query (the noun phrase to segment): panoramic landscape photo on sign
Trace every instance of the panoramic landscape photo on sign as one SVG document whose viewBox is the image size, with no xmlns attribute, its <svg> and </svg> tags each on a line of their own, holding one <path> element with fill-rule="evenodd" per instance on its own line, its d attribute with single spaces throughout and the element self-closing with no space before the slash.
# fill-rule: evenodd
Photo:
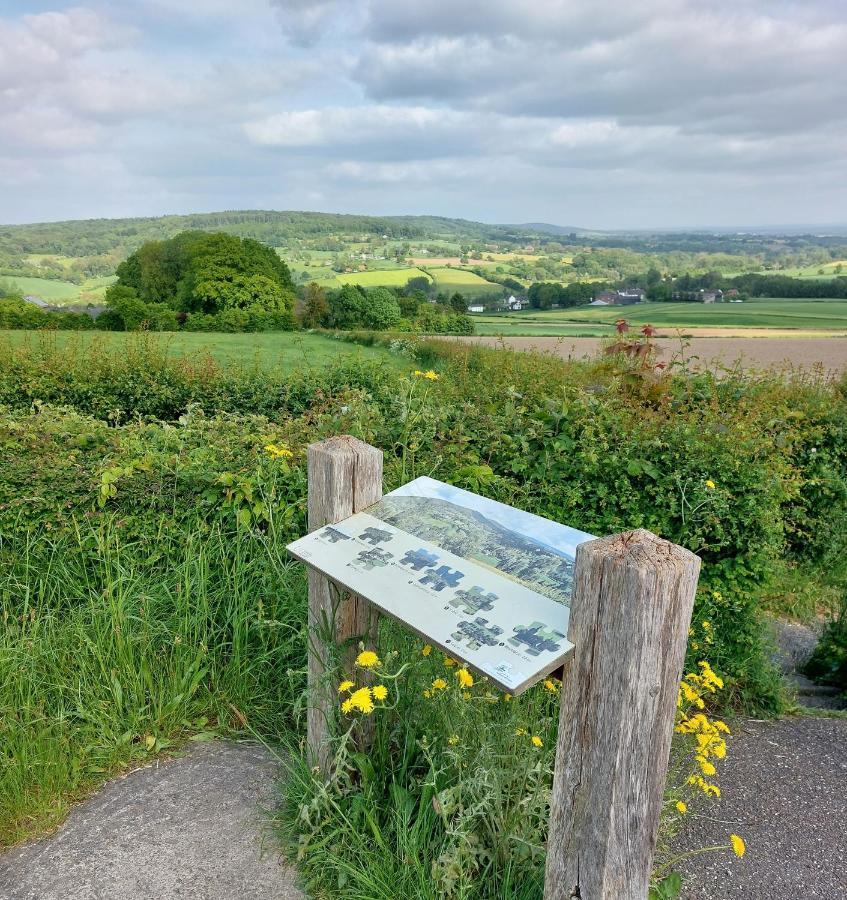
<svg viewBox="0 0 847 900">
<path fill-rule="evenodd" d="M 364 511 L 335 524 L 325 526 L 287 546 L 290 552 L 340 585 L 371 601 L 376 607 L 489 678 L 500 688 L 516 695 L 559 667 L 572 646 L 567 636 L 576 547 L 594 536 L 423 476 L 390 493 Z"/>
</svg>

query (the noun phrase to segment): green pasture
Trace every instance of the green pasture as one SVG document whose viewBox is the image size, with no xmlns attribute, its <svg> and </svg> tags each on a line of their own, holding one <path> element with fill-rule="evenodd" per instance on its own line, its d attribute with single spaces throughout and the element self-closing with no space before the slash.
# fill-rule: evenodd
<svg viewBox="0 0 847 900">
<path fill-rule="evenodd" d="M 71 305 L 99 299 L 107 287 L 115 281 L 115 276 L 106 276 L 87 279 L 80 285 L 56 279 L 20 276 L 11 276 L 1 275 L 0 280 L 18 288 L 26 295 L 35 295 L 49 303 L 57 305 Z"/>
<path fill-rule="evenodd" d="M 594 326 L 600 334 L 605 333 L 614 322 L 622 318 L 635 325 L 649 324 L 667 327 L 723 327 L 778 328 L 802 330 L 847 330 L 847 300 L 825 299 L 763 298 L 740 303 L 705 304 L 683 303 L 648 303 L 627 307 L 584 307 L 563 310 L 535 311 L 494 315 L 481 315 L 473 317 L 479 334 L 537 335 L 586 334 L 585 326 Z"/>
<path fill-rule="evenodd" d="M 186 356 L 196 360 L 207 354 L 222 366 L 249 367 L 280 371 L 284 374 L 305 369 L 321 369 L 335 362 L 347 360 L 364 360 L 383 361 L 401 371 L 410 368 L 402 358 L 379 346 L 362 346 L 340 341 L 322 334 L 291 332 L 247 333 L 203 333 L 189 332 L 171 333 L 149 332 L 140 337 L 138 333 L 114 332 L 38 332 L 19 330 L 0 330 L 0 353 L 4 345 L 18 346 L 28 343 L 35 347 L 41 341 L 55 342 L 59 347 L 83 351 L 92 345 L 116 351 L 130 343 L 151 342 L 165 348 L 172 357 Z"/>
<path fill-rule="evenodd" d="M 422 269 L 405 267 L 396 269 L 372 270 L 350 273 L 338 274 L 335 278 L 338 285 L 349 284 L 359 285 L 366 288 L 375 287 L 403 287 L 411 277 L 429 277 Z"/>
</svg>

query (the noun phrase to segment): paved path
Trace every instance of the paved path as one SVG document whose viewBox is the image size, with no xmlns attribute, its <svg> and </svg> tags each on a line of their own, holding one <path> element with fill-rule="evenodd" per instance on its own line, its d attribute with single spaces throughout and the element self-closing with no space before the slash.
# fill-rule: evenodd
<svg viewBox="0 0 847 900">
<path fill-rule="evenodd" d="M 676 841 L 680 848 L 693 848 L 726 843 L 729 833 L 739 833 L 747 842 L 747 854 L 740 860 L 727 851 L 699 856 L 679 867 L 685 875 L 684 900 L 845 900 L 847 896 L 847 719 L 795 717 L 773 722 L 737 720 L 720 780 L 722 798 L 697 809 L 705 818 L 691 817 Z"/>
<path fill-rule="evenodd" d="M 4 900 L 246 900 L 306 900 L 296 887 L 293 872 L 280 861 L 271 836 L 264 836 L 259 804 L 272 804 L 277 766 L 264 749 L 254 744 L 215 742 L 191 745 L 185 756 L 140 770 L 108 783 L 100 792 L 74 809 L 57 834 L 11 850 L 0 857 L 0 897 Z"/>
</svg>

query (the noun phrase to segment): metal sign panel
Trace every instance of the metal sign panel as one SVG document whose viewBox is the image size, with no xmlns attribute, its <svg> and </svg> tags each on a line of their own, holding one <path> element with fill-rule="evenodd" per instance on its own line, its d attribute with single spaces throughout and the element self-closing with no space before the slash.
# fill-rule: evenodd
<svg viewBox="0 0 847 900">
<path fill-rule="evenodd" d="M 288 551 L 347 589 L 363 597 L 453 657 L 459 659 L 504 690 L 517 695 L 559 667 L 572 646 L 566 639 L 576 546 L 593 536 L 429 478 L 420 478 L 391 493 L 365 511 L 336 524 L 319 529 L 289 545 Z"/>
</svg>

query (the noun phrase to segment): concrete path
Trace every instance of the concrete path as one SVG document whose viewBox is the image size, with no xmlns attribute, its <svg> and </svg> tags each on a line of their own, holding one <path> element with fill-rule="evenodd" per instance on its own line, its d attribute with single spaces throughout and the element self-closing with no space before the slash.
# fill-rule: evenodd
<svg viewBox="0 0 847 900">
<path fill-rule="evenodd" d="M 685 876 L 684 900 L 845 900 L 847 896 L 847 719 L 795 717 L 773 722 L 741 720 L 734 724 L 727 757 L 718 779 L 722 792 L 720 800 L 701 805 L 688 820 L 676 843 L 680 850 L 727 843 L 730 832 L 740 834 L 747 842 L 747 854 L 740 860 L 727 851 L 695 857 L 679 867 Z"/>
<path fill-rule="evenodd" d="M 293 871 L 280 861 L 271 836 L 264 835 L 260 805 L 272 806 L 277 766 L 268 753 L 258 745 L 229 742 L 191 744 L 185 755 L 142 769 L 106 784 L 100 792 L 75 808 L 58 833 L 0 855 L 0 897 L 4 900 L 173 900 L 306 900 L 297 888 Z"/>
</svg>

